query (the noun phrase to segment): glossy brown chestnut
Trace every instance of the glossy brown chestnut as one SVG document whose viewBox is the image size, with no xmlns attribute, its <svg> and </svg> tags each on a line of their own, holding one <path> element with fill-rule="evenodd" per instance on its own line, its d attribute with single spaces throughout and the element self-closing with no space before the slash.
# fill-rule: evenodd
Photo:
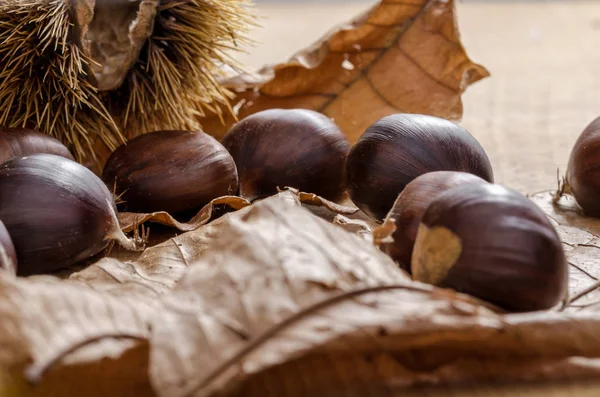
<svg viewBox="0 0 600 397">
<path fill-rule="evenodd" d="M 410 273 L 411 258 L 414 244 L 421 218 L 428 206 L 442 193 L 454 187 L 472 184 L 483 184 L 488 183 L 481 178 L 472 174 L 453 171 L 434 171 L 420 176 L 410 182 L 400 194 L 386 218 L 395 222 L 396 229 L 392 236 L 394 242 L 382 243 L 379 247 L 399 264 L 405 270 Z"/>
<path fill-rule="evenodd" d="M 0 166 L 0 216 L 12 239 L 18 260 L 18 274 L 22 276 L 48 272 L 71 265 L 95 255 L 107 246 L 111 239 L 117 240 L 127 248 L 135 249 L 136 245 L 125 237 L 121 231 L 116 216 L 116 210 L 112 195 L 101 180 L 87 168 L 73 161 L 52 154 L 36 154 L 10 160 Z"/>
<path fill-rule="evenodd" d="M 493 171 L 487 155 L 477 140 L 465 129 L 450 121 L 432 116 L 413 114 L 394 114 L 378 120 L 367 129 L 351 149 L 346 166 L 348 192 L 353 202 L 366 213 L 375 219 L 382 220 L 391 209 L 395 200 L 408 183 L 420 175 L 434 171 L 461 171 L 476 175 L 489 182 L 493 182 Z"/>
<path fill-rule="evenodd" d="M 488 184 L 472 184 L 453 188 L 438 196 L 429 206 L 423 215 L 416 239 L 411 263 L 412 273 L 415 280 L 453 289 L 476 297 L 512 311 L 531 311 L 549 309 L 566 296 L 568 280 L 568 267 L 561 241 L 545 214 L 532 202 L 520 194 L 498 185 Z"/>
<path fill-rule="evenodd" d="M 17 259 L 15 249 L 10 236 L 4 224 L 0 220 L 0 268 L 4 269 L 12 273 L 16 273 Z"/>
<path fill-rule="evenodd" d="M 336 124 L 323 114 L 311 110 L 297 109 L 269 109 L 252 115 L 233 126 L 223 140 L 223 144 L 232 155 L 238 168 L 240 180 L 240 195 L 246 199 L 251 200 L 275 194 L 278 188 L 291 187 L 307 192 L 314 193 L 331 200 L 338 200 L 344 194 L 344 166 L 349 148 L 349 143 Z"/>
<path fill-rule="evenodd" d="M 568 185 L 568 189 L 582 209 L 585 214 L 589 216 L 600 217 L 600 117 L 593 121 L 586 127 L 577 140 L 571 152 L 568 165 L 566 178 Z"/>
<path fill-rule="evenodd" d="M 71 153 L 64 145 L 54 138 L 48 135 L 31 129 L 13 128 L 0 128 L 0 164 L 13 158 L 25 156 L 38 153 L 54 154 L 74 161 L 74 159 Z"/>
<path fill-rule="evenodd" d="M 181 131 L 174 130 L 152 132 L 138 136 L 116 150 L 109 158 L 104 168 L 102 178 L 109 188 L 124 201 L 123 210 L 135 212 L 146 212 L 165 211 L 171 213 L 176 213 L 200 208 L 214 199 L 222 196 L 236 194 L 238 187 L 238 178 L 235 164 L 231 156 L 223 146 L 212 137 L 201 131 Z"/>
</svg>

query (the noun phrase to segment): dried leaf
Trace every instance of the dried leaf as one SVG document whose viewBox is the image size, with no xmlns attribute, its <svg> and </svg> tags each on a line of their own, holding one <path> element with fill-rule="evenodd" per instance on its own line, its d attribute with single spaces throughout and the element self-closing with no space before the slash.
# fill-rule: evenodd
<svg viewBox="0 0 600 397">
<path fill-rule="evenodd" d="M 563 195 L 558 202 L 553 203 L 554 191 L 547 191 L 530 195 L 531 199 L 548 215 L 556 228 L 563 242 L 570 266 L 569 292 L 570 298 L 566 309 L 570 311 L 578 310 L 600 303 L 600 292 L 599 288 L 600 268 L 600 220 L 584 216 L 573 197 L 569 195 Z"/>
<path fill-rule="evenodd" d="M 375 245 L 379 247 L 383 243 L 388 243 L 394 241 L 392 236 L 396 230 L 396 226 L 395 219 L 387 217 L 382 224 L 373 229 L 373 233 L 374 239 L 373 241 Z"/>
<path fill-rule="evenodd" d="M 141 255 L 133 257 L 127 252 L 120 252 L 114 255 L 102 259 L 86 267 L 82 270 L 69 275 L 71 281 L 82 283 L 100 291 L 110 292 L 119 296 L 144 296 L 150 298 L 160 299 L 162 295 L 170 292 L 183 276 L 191 265 L 204 255 L 205 251 L 214 244 L 214 240 L 221 236 L 232 244 L 236 244 L 235 239 L 224 231 L 228 224 L 236 219 L 244 218 L 253 207 L 247 205 L 238 211 L 227 214 L 192 231 L 173 237 L 167 232 L 165 241 L 146 249 Z M 286 207 L 301 206 L 300 194 L 293 190 L 287 190 L 264 200 L 268 202 L 277 202 Z M 245 203 L 234 198 L 222 198 L 229 203 Z"/>
<path fill-rule="evenodd" d="M 222 395 L 234 397 L 272 397 L 284 395 L 288 397 L 329 396 L 347 397 L 362 396 L 411 397 L 446 397 L 450 396 L 471 397 L 500 397 L 517 396 L 522 397 L 563 396 L 596 396 L 600 389 L 597 379 L 600 373 L 600 360 L 583 359 L 558 360 L 551 362 L 540 360 L 461 360 L 429 370 L 421 370 L 408 367 L 393 354 L 382 351 L 367 355 L 356 352 L 347 352 L 336 354 L 308 355 L 271 368 L 252 377 L 237 389 Z"/>
<path fill-rule="evenodd" d="M 571 195 L 565 195 L 555 204 L 552 200 L 554 195 L 554 191 L 546 191 L 529 195 L 529 196 L 550 218 L 568 229 L 559 230 L 561 233 L 561 239 L 572 240 L 572 244 L 581 244 L 592 239 L 592 237 L 600 235 L 600 223 L 597 219 L 584 216 L 581 210 Z M 567 237 L 572 233 L 574 237 Z"/>
<path fill-rule="evenodd" d="M 372 321 L 381 324 L 394 318 L 369 298 L 358 303 L 354 300 L 363 294 L 385 290 L 409 290 L 421 298 L 411 306 L 409 293 L 394 302 L 429 319 L 436 309 L 453 310 L 462 319 L 464 311 L 492 313 L 471 299 L 448 292 L 433 294 L 434 288 L 414 282 L 385 255 L 363 239 L 314 216 L 304 208 L 290 205 L 274 198 L 269 198 L 243 210 L 243 217 L 233 213 L 222 225 L 220 238 L 215 239 L 175 288 L 174 293 L 164 299 L 166 310 L 153 328 L 151 355 L 151 379 L 158 393 L 164 396 L 207 395 L 238 380 L 263 364 L 245 362 L 245 356 L 265 344 L 276 343 L 277 349 L 260 357 L 271 365 L 284 362 L 300 351 L 313 349 L 330 336 L 340 332 L 361 331 L 356 326 L 361 321 Z M 339 322 L 337 318 L 316 314 L 334 303 L 354 305 L 343 314 L 349 319 Z M 294 323 L 315 320 L 315 330 L 300 327 L 294 334 L 284 331 Z M 178 335 L 176 343 L 172 343 L 174 333 Z M 280 340 L 277 335 L 281 332 L 285 334 Z"/>
<path fill-rule="evenodd" d="M 362 220 L 358 219 L 353 219 L 346 217 L 342 215 L 336 215 L 333 220 L 333 224 L 339 225 L 343 227 L 348 231 L 352 233 L 356 234 L 362 237 L 369 242 L 373 242 L 373 233 L 371 228 L 368 223 Z"/>
<path fill-rule="evenodd" d="M 123 212 L 118 215 L 121 228 L 125 233 L 136 229 L 146 222 L 152 222 L 173 227 L 181 231 L 189 231 L 194 230 L 207 223 L 211 220 L 218 206 L 223 206 L 232 210 L 238 210 L 251 204 L 243 198 L 232 196 L 225 196 L 213 200 L 202 208 L 198 213 L 187 222 L 179 222 L 168 213 L 163 211 L 151 213 L 137 213 Z"/>
<path fill-rule="evenodd" d="M 199 229 L 170 239 L 146 250 L 135 260 L 129 261 L 108 257 L 70 275 L 67 281 L 51 276 L 36 276 L 28 279 L 0 278 L 0 316 L 4 319 L 0 328 L 0 395 L 63 396 L 76 395 L 83 390 L 89 396 L 148 396 L 149 387 L 147 374 L 148 354 L 149 318 L 160 313 L 162 295 L 169 292 L 187 270 L 188 264 L 203 252 L 214 237 L 220 234 L 220 223 L 227 219 L 227 215 Z M 301 205 L 291 192 L 273 198 L 297 205 Z M 82 378 L 67 383 L 68 374 L 79 374 Z M 29 386 L 24 379 L 41 381 L 34 389 Z M 243 216 L 243 210 L 235 215 Z M 21 375 L 26 368 L 26 376 Z"/>
<path fill-rule="evenodd" d="M 210 374 L 203 388 L 196 395 L 224 395 L 241 396 L 258 395 L 259 389 L 266 395 L 306 396 L 319 395 L 333 395 L 352 396 L 351 390 L 360 395 L 376 394 L 389 388 L 406 389 L 428 385 L 444 386 L 480 384 L 491 379 L 512 380 L 557 380 L 547 377 L 546 367 L 553 366 L 573 369 L 572 358 L 581 355 L 579 370 L 559 374 L 562 379 L 594 378 L 598 376 L 599 339 L 593 329 L 597 324 L 598 316 L 532 315 L 497 315 L 465 302 L 454 305 L 447 297 L 407 290 L 384 290 L 380 291 L 363 291 L 350 299 L 332 301 L 306 316 L 299 316 L 256 343 L 252 343 L 233 360 Z M 287 389 L 296 384 L 299 390 Z"/>
<path fill-rule="evenodd" d="M 456 26 L 453 0 L 412 0 L 408 1 L 382 0 L 374 7 L 356 19 L 333 30 L 315 44 L 299 52 L 287 62 L 273 67 L 266 67 L 254 75 L 239 75 L 223 81 L 237 94 L 233 101 L 239 119 L 268 108 L 307 108 L 322 112 L 335 120 L 351 141 L 355 141 L 370 124 L 383 116 L 398 112 L 422 113 L 456 119 L 462 115 L 461 95 L 469 85 L 487 76 L 487 70 L 469 60 L 459 40 Z M 205 130 L 221 138 L 234 121 L 234 117 L 226 113 L 206 116 L 200 120 Z"/>
<path fill-rule="evenodd" d="M 70 355 L 73 360 L 65 360 L 47 371 L 40 383 L 33 385 L 27 382 L 22 375 L 22 370 L 0 368 L 0 395 L 10 397 L 135 397 L 151 397 L 156 396 L 149 383 L 147 372 L 148 364 L 148 343 L 137 342 L 121 354 L 100 358 L 95 354 L 93 359 L 83 359 L 76 354 Z M 93 345 L 95 353 L 104 353 L 107 349 L 106 345 Z M 118 346 L 123 350 L 123 342 Z"/>
<path fill-rule="evenodd" d="M 349 198 L 343 199 L 348 204 L 346 205 L 339 204 L 328 200 L 315 194 L 311 193 L 302 192 L 298 190 L 293 188 L 288 187 L 283 191 L 288 190 L 294 193 L 298 196 L 299 201 L 304 204 L 320 207 L 323 207 L 337 214 L 341 214 L 350 215 L 355 214 L 360 211 L 350 200 Z"/>
<path fill-rule="evenodd" d="M 386 219 L 384 223 L 380 224 L 361 211 L 349 216 L 345 216 L 340 214 L 336 214 L 331 222 L 342 227 L 350 232 L 358 235 L 378 247 L 383 242 L 393 241 L 392 235 L 396 228 L 394 221 Z M 321 212 L 316 214 L 326 219 L 329 219 Z"/>
<path fill-rule="evenodd" d="M 129 232 L 136 229 L 146 222 L 152 222 L 173 227 L 181 231 L 185 232 L 194 230 L 204 225 L 213 219 L 216 213 L 223 209 L 237 211 L 251 204 L 250 202 L 240 197 L 234 196 L 225 196 L 213 200 L 208 204 L 203 207 L 200 211 L 187 222 L 180 222 L 167 212 L 139 213 L 121 212 L 118 216 L 121 228 L 125 232 Z M 288 191 L 296 195 L 300 203 L 317 207 L 322 207 L 334 214 L 355 214 L 360 210 L 348 200 L 349 205 L 344 205 L 333 202 L 311 193 L 301 192 L 293 188 L 287 188 L 280 191 L 284 192 Z"/>
<path fill-rule="evenodd" d="M 111 351 L 117 356 L 132 346 L 127 339 L 140 340 L 148 340 L 150 333 L 149 325 L 159 306 L 159 302 L 126 296 L 115 297 L 108 294 L 101 293 L 48 276 L 40 276 L 27 279 L 15 278 L 0 274 L 0 315 L 2 322 L 0 329 L 0 368 L 24 368 L 24 377 L 31 382 L 39 382 L 45 371 L 69 354 L 88 345 L 93 351 L 86 352 L 98 358 L 106 357 L 106 352 Z M 94 349 L 94 344 L 102 340 L 108 343 Z"/>
<path fill-rule="evenodd" d="M 199 229 L 176 237 L 148 249 L 132 262 L 109 257 L 104 258 L 63 280 L 50 276 L 38 276 L 27 279 L 8 281 L 0 280 L 0 311 L 3 321 L 0 331 L 0 392 L 6 390 L 17 395 L 79 395 L 73 391 L 90 390 L 87 385 L 97 385 L 87 395 L 100 396 L 109 395 L 130 397 L 134 395 L 148 396 L 147 372 L 148 350 L 145 340 L 149 334 L 149 318 L 161 312 L 161 297 L 172 289 L 187 270 L 189 263 L 197 258 L 220 232 L 220 224 L 229 217 L 226 215 Z M 28 367 L 28 379 L 38 378 L 50 369 L 39 385 L 32 389 L 23 381 L 22 368 L 29 359 L 34 363 Z M 301 205 L 290 191 L 274 198 L 293 205 Z M 69 372 L 83 376 L 70 386 L 64 379 Z M 126 338 L 137 337 L 133 346 Z M 108 353 L 112 366 L 106 367 Z M 244 209 L 235 214 L 243 217 Z M 97 375 L 107 376 L 100 379 Z"/>
<path fill-rule="evenodd" d="M 370 251 L 373 270 L 390 261 L 363 241 L 310 215 L 300 208 L 287 208 L 274 201 L 267 200 L 250 208 L 243 217 L 230 217 L 231 224 L 224 224 L 225 235 L 233 237 L 237 244 L 231 244 L 231 239 L 216 239 L 166 300 L 167 313 L 154 328 L 151 351 L 151 376 L 157 392 L 165 396 L 262 395 L 288 395 L 292 396 L 368 394 L 387 389 L 392 378 L 396 389 L 444 384 L 449 385 L 494 379 L 519 380 L 550 380 L 549 372 L 563 379 L 594 378 L 600 373 L 600 338 L 595 330 L 600 322 L 600 316 L 589 310 L 576 313 L 546 312 L 522 314 L 502 314 L 499 310 L 449 291 L 434 289 L 406 280 L 406 275 L 397 268 L 385 277 L 357 277 L 348 284 L 326 289 L 320 279 L 315 286 L 314 275 L 332 263 L 345 264 Z M 589 242 L 589 232 L 567 226 L 561 235 L 571 241 Z M 177 344 L 170 343 L 169 338 L 176 332 L 181 336 Z M 364 263 L 359 262 L 343 269 L 361 269 Z M 552 196 L 546 193 L 541 200 L 552 200 Z M 342 274 L 332 278 L 337 281 L 344 278 Z"/>
<path fill-rule="evenodd" d="M 170 238 L 162 243 L 146 249 L 141 255 L 133 260 L 127 260 L 120 255 L 104 258 L 80 271 L 70 275 L 69 279 L 100 291 L 105 291 L 120 296 L 145 296 L 150 298 L 159 299 L 174 287 L 187 271 L 191 263 L 204 253 L 207 248 L 217 236 L 221 234 L 222 225 L 228 218 L 227 214 L 225 216 L 195 230 Z M 246 209 L 241 209 L 236 215 L 243 216 Z"/>
</svg>

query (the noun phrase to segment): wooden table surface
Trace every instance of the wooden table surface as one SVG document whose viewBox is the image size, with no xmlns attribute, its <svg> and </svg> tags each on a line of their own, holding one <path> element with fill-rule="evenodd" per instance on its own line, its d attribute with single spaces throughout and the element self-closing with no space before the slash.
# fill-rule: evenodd
<svg viewBox="0 0 600 397">
<path fill-rule="evenodd" d="M 555 188 L 557 167 L 564 173 L 572 145 L 582 129 L 600 113 L 600 2 L 579 2 L 567 0 L 560 2 L 457 2 L 458 22 L 464 44 L 471 58 L 489 69 L 492 76 L 472 86 L 464 95 L 464 116 L 461 123 L 479 139 L 490 155 L 498 182 L 524 192 L 531 192 Z M 256 7 L 261 19 L 262 28 L 253 31 L 253 37 L 261 43 L 239 58 L 249 65 L 256 67 L 285 60 L 293 53 L 317 39 L 335 24 L 348 20 L 370 6 L 374 1 L 324 2 L 290 3 L 259 3 Z"/>
</svg>

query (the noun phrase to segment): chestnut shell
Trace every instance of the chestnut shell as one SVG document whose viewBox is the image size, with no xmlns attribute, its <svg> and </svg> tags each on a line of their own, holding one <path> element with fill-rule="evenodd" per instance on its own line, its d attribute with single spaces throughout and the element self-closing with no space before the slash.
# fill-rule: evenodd
<svg viewBox="0 0 600 397">
<path fill-rule="evenodd" d="M 60 142 L 56 139 L 48 135 L 41 132 L 29 129 L 19 128 L 0 128 L 0 164 L 13 158 L 25 156 L 38 153 L 52 154 L 64 157 L 71 160 L 75 160 L 67 148 Z"/>
<path fill-rule="evenodd" d="M 391 237 L 395 241 L 381 244 L 380 249 L 387 254 L 399 264 L 401 268 L 410 273 L 411 259 L 418 228 L 423 214 L 429 205 L 442 193 L 452 188 L 475 183 L 482 184 L 488 183 L 478 176 L 468 173 L 452 171 L 435 171 L 422 175 L 411 181 L 399 195 L 386 219 L 393 219 L 397 228 Z"/>
<path fill-rule="evenodd" d="M 432 116 L 413 114 L 394 114 L 380 119 L 370 126 L 353 146 L 348 157 L 346 170 L 348 191 L 353 202 L 362 210 L 375 219 L 382 220 L 390 210 L 399 194 L 411 181 L 420 175 L 434 171 L 461 171 L 476 175 L 489 182 L 493 182 L 493 170 L 487 155 L 477 140 L 465 129 L 450 121 Z"/>
<path fill-rule="evenodd" d="M 11 238 L 3 222 L 0 220 L 0 268 L 8 270 L 12 272 L 16 271 L 17 259 L 15 249 Z"/>
<path fill-rule="evenodd" d="M 238 178 L 235 164 L 231 156 L 223 146 L 212 137 L 201 131 L 168 130 L 152 132 L 138 136 L 116 150 L 108 159 L 103 171 L 102 178 L 106 184 L 124 203 L 119 209 L 135 212 L 148 212 L 165 211 L 171 213 L 178 213 L 203 207 L 215 198 L 236 193 L 238 188 Z"/>
<path fill-rule="evenodd" d="M 234 159 L 237 166 L 240 180 L 240 195 L 246 199 L 251 200 L 276 194 L 278 188 L 291 187 L 318 195 L 331 200 L 338 200 L 345 193 L 345 162 L 350 146 L 347 140 L 337 125 L 325 115 L 311 110 L 299 109 L 270 109 L 253 114 L 234 125 L 224 138 L 222 142 Z"/>
<path fill-rule="evenodd" d="M 98 253 L 107 246 L 108 242 L 105 238 L 113 229 L 114 211 L 116 211 L 112 195 L 101 180 L 87 168 L 73 161 L 52 154 L 36 154 L 25 157 L 12 159 L 0 165 L 0 218 L 4 223 L 12 239 L 18 259 L 18 274 L 23 276 L 40 273 L 45 273 L 77 263 Z"/>
<path fill-rule="evenodd" d="M 578 138 L 572 149 L 569 159 L 566 178 L 569 186 L 569 190 L 585 214 L 589 216 L 600 217 L 600 117 L 590 123 L 584 130 Z"/>
<path fill-rule="evenodd" d="M 417 236 L 411 264 L 413 277 L 417 280 L 453 289 L 482 299 L 511 311 L 529 311 L 549 309 L 566 296 L 568 280 L 568 267 L 560 238 L 544 213 L 532 202 L 520 194 L 499 185 L 487 184 L 472 184 L 453 188 L 438 196 L 429 206 L 423 215 Z"/>
</svg>

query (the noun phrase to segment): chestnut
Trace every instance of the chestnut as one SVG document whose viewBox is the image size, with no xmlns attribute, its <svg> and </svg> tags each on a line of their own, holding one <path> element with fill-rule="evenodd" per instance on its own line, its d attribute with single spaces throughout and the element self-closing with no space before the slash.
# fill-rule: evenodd
<svg viewBox="0 0 600 397">
<path fill-rule="evenodd" d="M 127 239 L 120 229 L 116 214 L 116 207 L 111 193 L 100 179 L 89 169 L 78 163 L 56 155 L 46 154 L 35 154 L 30 156 L 15 158 L 0 165 L 0 216 L 12 240 L 18 260 L 18 274 L 23 276 L 49 272 L 66 267 L 94 256 L 106 247 L 110 240 L 116 240 L 129 249 L 138 249 L 136 242 Z"/>
<path fill-rule="evenodd" d="M 234 161 L 225 148 L 216 139 L 201 131 L 166 130 L 152 132 L 138 136 L 114 151 L 106 162 L 102 175 L 103 182 L 125 203 L 119 208 L 133 212 L 148 212 L 165 211 L 173 214 L 201 208 L 215 198 L 235 194 L 238 188 L 238 176 Z"/>
<path fill-rule="evenodd" d="M 2 221 L 0 221 L 0 268 L 10 271 L 12 273 L 16 273 L 17 259 L 15 249 L 10 236 L 7 229 Z"/>
<path fill-rule="evenodd" d="M 432 116 L 416 114 L 393 114 L 377 121 L 369 126 L 352 148 L 348 157 L 346 170 L 348 191 L 351 199 L 358 207 L 374 219 L 382 220 L 391 209 L 395 200 L 408 183 L 420 175 L 434 171 L 460 171 L 474 174 L 489 182 L 493 182 L 493 171 L 487 155 L 477 140 L 465 129 L 450 121 Z"/>
<path fill-rule="evenodd" d="M 401 268 L 410 273 L 411 258 L 414 244 L 421 218 L 430 203 L 442 193 L 456 186 L 463 186 L 475 183 L 482 184 L 489 183 L 479 177 L 465 172 L 447 171 L 434 171 L 417 177 L 407 185 L 397 198 L 391 210 L 387 215 L 386 220 L 394 221 L 396 229 L 392 235 L 393 242 L 385 242 L 380 245 L 380 249 L 387 254 L 399 264 Z"/>
<path fill-rule="evenodd" d="M 41 132 L 29 129 L 21 128 L 0 128 L 0 164 L 13 158 L 25 156 L 38 153 L 42 153 L 53 154 L 64 157 L 71 160 L 75 160 L 67 148 L 55 138 Z"/>
<path fill-rule="evenodd" d="M 338 126 L 329 118 L 322 114 L 311 110 L 299 109 L 269 109 L 249 116 L 233 126 L 221 142 L 231 154 L 237 166 L 240 180 L 240 195 L 250 201 L 275 194 L 279 188 L 291 187 L 306 192 L 313 193 L 330 200 L 335 201 L 342 197 L 345 191 L 344 176 L 344 166 L 350 145 Z"/>
<path fill-rule="evenodd" d="M 511 311 L 531 311 L 548 309 L 560 302 L 567 292 L 568 276 L 568 267 L 560 238 L 543 211 L 523 195 L 498 185 L 490 184 L 471 184 L 452 188 L 441 194 L 429 205 L 422 217 L 415 243 L 411 264 L 413 279 L 466 293 Z"/>
<path fill-rule="evenodd" d="M 586 215 L 596 217 L 600 217 L 600 117 L 592 121 L 584 130 L 578 138 L 572 149 L 568 164 L 566 179 L 567 184 L 566 188 L 573 196 L 578 204 Z"/>
</svg>

